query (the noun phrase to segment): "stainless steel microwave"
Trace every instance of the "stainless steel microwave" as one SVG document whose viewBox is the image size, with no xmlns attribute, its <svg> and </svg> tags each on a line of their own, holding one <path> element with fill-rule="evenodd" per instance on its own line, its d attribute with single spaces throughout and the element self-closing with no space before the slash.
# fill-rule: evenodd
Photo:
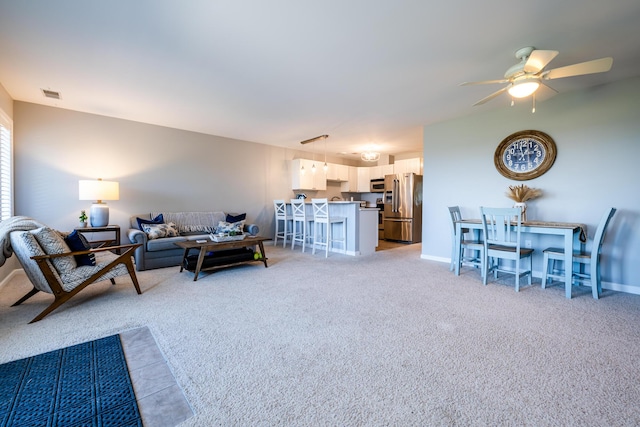
<svg viewBox="0 0 640 427">
<path fill-rule="evenodd" d="M 370 192 L 375 193 L 383 193 L 385 188 L 384 179 L 385 178 L 380 178 L 382 179 L 374 179 L 370 180 Z"/>
</svg>

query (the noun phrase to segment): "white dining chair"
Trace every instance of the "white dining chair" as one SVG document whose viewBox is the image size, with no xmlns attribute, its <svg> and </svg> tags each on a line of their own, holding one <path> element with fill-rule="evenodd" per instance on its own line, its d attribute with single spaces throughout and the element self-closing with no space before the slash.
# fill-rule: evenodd
<svg viewBox="0 0 640 427">
<path fill-rule="evenodd" d="M 275 220 L 275 228 L 274 241 L 273 245 L 276 246 L 278 238 L 283 239 L 283 248 L 286 247 L 287 242 L 287 238 L 292 235 L 292 228 L 293 218 L 291 214 L 287 212 L 286 205 L 285 201 L 280 199 L 274 200 Z M 280 228 L 280 224 L 282 224 L 282 228 Z"/>
<path fill-rule="evenodd" d="M 531 285 L 532 279 L 532 254 L 534 249 L 521 247 L 522 212 L 520 208 L 494 208 L 480 207 L 484 233 L 485 258 L 483 272 L 483 284 L 486 285 L 489 272 L 493 271 L 497 280 L 499 272 L 515 274 L 515 291 L 518 292 L 520 287 L 520 276 L 528 275 L 528 284 Z M 500 259 L 512 260 L 516 263 L 514 269 L 506 269 L 500 263 Z M 522 271 L 520 261 L 524 258 L 528 258 L 529 262 L 528 269 Z"/>
<path fill-rule="evenodd" d="M 587 284 L 591 286 L 593 298 L 598 299 L 602 292 L 600 264 L 600 257 L 605 234 L 609 224 L 617 209 L 612 207 L 604 213 L 596 230 L 590 251 L 573 252 L 573 264 L 578 268 L 577 272 L 573 266 L 572 277 L 572 283 L 581 284 Z M 564 248 L 548 248 L 543 251 L 543 274 L 541 287 L 545 289 L 550 278 L 552 282 L 554 279 L 564 281 L 564 272 L 556 269 L 556 262 L 560 262 L 564 260 Z M 585 266 L 588 266 L 589 272 L 582 271 Z M 549 261 L 551 261 L 551 272 L 549 272 Z"/>
<path fill-rule="evenodd" d="M 317 199 L 312 199 L 313 215 L 313 245 L 312 254 L 315 254 L 316 247 L 320 246 L 325 248 L 325 257 L 328 257 L 328 251 L 333 242 L 340 242 L 346 254 L 346 224 L 347 218 L 342 216 L 330 216 L 328 202 L 327 198 L 319 198 Z M 333 227 L 336 224 L 341 224 L 342 234 L 338 237 L 334 236 Z"/>
<path fill-rule="evenodd" d="M 293 222 L 291 241 L 291 249 L 294 249 L 296 242 L 300 243 L 302 247 L 302 252 L 304 252 L 307 243 L 311 244 L 312 240 L 311 230 L 313 222 L 312 216 L 307 216 L 305 203 L 304 199 L 290 199 Z"/>
<path fill-rule="evenodd" d="M 480 268 L 482 273 L 484 254 L 484 243 L 480 240 L 470 238 L 466 235 L 473 233 L 467 228 L 461 228 L 462 235 L 459 244 L 456 232 L 456 222 L 462 220 L 462 218 L 459 206 L 448 207 L 451 220 L 452 248 L 450 270 L 454 272 L 455 266 L 456 254 L 459 258 L 459 265 L 458 269 L 464 264 L 470 265 L 476 268 Z"/>
</svg>

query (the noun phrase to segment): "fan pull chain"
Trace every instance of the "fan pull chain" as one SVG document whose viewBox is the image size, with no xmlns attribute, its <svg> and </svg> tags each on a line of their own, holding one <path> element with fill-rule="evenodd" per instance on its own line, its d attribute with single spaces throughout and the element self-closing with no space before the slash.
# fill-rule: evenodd
<svg viewBox="0 0 640 427">
<path fill-rule="evenodd" d="M 532 109 L 532 114 L 535 113 L 536 109 L 535 104 L 536 100 L 535 91 L 532 97 L 532 102 L 533 106 Z"/>
</svg>

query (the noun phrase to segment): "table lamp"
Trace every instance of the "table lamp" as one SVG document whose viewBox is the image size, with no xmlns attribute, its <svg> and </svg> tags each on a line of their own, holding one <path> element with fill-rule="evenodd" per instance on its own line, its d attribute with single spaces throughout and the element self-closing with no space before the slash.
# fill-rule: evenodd
<svg viewBox="0 0 640 427">
<path fill-rule="evenodd" d="M 94 200 L 90 210 L 89 218 L 91 227 L 100 227 L 108 225 L 109 221 L 109 209 L 104 200 L 119 200 L 119 183 L 114 181 L 105 181 L 100 179 L 96 180 L 79 180 L 79 200 Z"/>
</svg>

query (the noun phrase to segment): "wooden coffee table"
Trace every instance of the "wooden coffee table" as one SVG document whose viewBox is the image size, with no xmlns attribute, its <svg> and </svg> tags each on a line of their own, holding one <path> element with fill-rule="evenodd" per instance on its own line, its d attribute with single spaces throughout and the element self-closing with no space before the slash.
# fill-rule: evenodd
<svg viewBox="0 0 640 427">
<path fill-rule="evenodd" d="M 184 248 L 184 253 L 180 268 L 181 273 L 185 268 L 185 262 L 191 249 L 195 249 L 199 251 L 197 262 L 193 270 L 187 269 L 194 273 L 194 281 L 197 281 L 200 271 L 205 271 L 251 262 L 263 262 L 265 267 L 268 267 L 263 242 L 272 239 L 258 236 L 248 236 L 242 240 L 222 242 L 216 242 L 209 240 L 200 244 L 194 240 L 178 242 L 175 245 Z M 258 245 L 262 258 L 225 263 L 203 268 L 203 263 L 207 257 L 207 252 L 214 252 L 232 249 L 246 248 Z"/>
</svg>

